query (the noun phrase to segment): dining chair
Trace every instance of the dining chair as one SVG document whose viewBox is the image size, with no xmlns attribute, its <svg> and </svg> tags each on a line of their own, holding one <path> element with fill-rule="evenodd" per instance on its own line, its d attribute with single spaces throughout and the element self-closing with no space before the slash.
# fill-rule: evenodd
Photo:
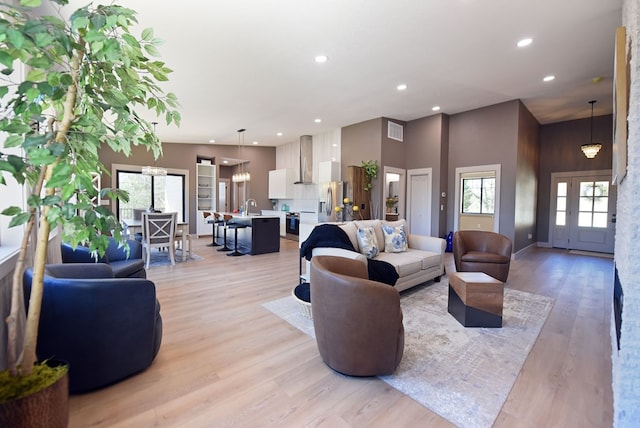
<svg viewBox="0 0 640 428">
<path fill-rule="evenodd" d="M 175 265 L 175 248 L 176 220 L 177 212 L 161 213 L 154 213 L 148 212 L 142 214 L 143 233 L 142 240 L 145 261 L 145 268 L 149 268 L 151 253 L 152 248 L 167 248 L 169 257 L 172 265 Z"/>
</svg>

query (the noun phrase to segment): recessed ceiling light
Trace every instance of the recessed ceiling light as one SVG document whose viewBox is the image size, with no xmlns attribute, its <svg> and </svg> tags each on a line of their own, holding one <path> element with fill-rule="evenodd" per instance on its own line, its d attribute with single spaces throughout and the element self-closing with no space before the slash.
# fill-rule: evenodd
<svg viewBox="0 0 640 428">
<path fill-rule="evenodd" d="M 277 134 L 277 136 L 281 136 L 284 134 L 281 132 L 277 132 L 276 136 Z"/>
<path fill-rule="evenodd" d="M 528 46 L 532 43 L 533 39 L 531 38 L 525 38 L 518 41 L 517 44 L 518 47 L 524 47 Z"/>
<path fill-rule="evenodd" d="M 397 90 L 399 91 L 403 91 L 407 89 L 407 85 L 405 84 L 400 84 L 397 86 Z"/>
<path fill-rule="evenodd" d="M 221 161 L 224 163 L 222 164 L 228 164 L 229 162 L 229 161 L 225 159 L 226 160 Z"/>
<path fill-rule="evenodd" d="M 327 62 L 328 58 L 326 55 L 319 55 L 315 57 L 315 61 L 318 63 L 323 63 Z"/>
<path fill-rule="evenodd" d="M 322 121 L 322 119 L 318 118 L 317 118 L 313 121 L 316 123 L 321 123 Z"/>
<path fill-rule="evenodd" d="M 432 111 L 438 111 L 442 108 L 439 106 L 433 106 L 432 109 Z"/>
<path fill-rule="evenodd" d="M 253 145 L 257 145 L 260 143 L 257 141 L 253 141 L 252 143 Z"/>
<path fill-rule="evenodd" d="M 215 143 L 215 140 L 214 139 L 210 139 L 209 142 L 210 143 Z"/>
<path fill-rule="evenodd" d="M 555 79 L 555 76 L 553 75 L 548 75 L 547 77 L 546 75 L 543 79 L 544 82 L 549 82 Z"/>
</svg>

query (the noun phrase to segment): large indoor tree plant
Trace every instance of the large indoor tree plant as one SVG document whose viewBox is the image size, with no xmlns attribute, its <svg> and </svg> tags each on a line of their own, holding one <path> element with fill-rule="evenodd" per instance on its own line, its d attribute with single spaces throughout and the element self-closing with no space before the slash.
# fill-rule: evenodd
<svg viewBox="0 0 640 428">
<path fill-rule="evenodd" d="M 107 145 L 114 151 L 130 155 L 133 146 L 142 145 L 153 151 L 155 158 L 161 156 L 161 144 L 146 116 L 163 116 L 168 124 L 180 122 L 176 97 L 163 91 L 160 86 L 170 72 L 163 62 L 151 59 L 158 54 L 157 47 L 160 42 L 150 29 L 143 30 L 138 38 L 131 33 L 137 23 L 135 11 L 116 5 L 89 5 L 75 11 L 66 19 L 63 8 L 69 0 L 50 0 L 50 9 L 58 11 L 59 16 L 36 16 L 34 8 L 41 6 L 42 0 L 21 0 L 18 6 L 0 2 L 0 134 L 4 148 L 19 148 L 19 154 L 0 153 L 0 183 L 12 178 L 29 190 L 27 207 L 12 206 L 1 213 L 11 217 L 10 227 L 23 226 L 25 231 L 13 278 L 11 315 L 7 318 L 8 338 L 8 374 L 15 378 L 28 377 L 37 363 L 36 348 L 47 248 L 52 228 L 59 227 L 62 241 L 89 246 L 97 254 L 104 254 L 110 235 L 123 243 L 122 228 L 114 214 L 107 207 L 95 203 L 99 191 L 103 198 L 127 198 L 127 194 L 114 189 L 95 189 L 91 181 L 96 174 L 108 173 L 98 157 L 100 147 Z M 22 277 L 31 247 L 35 248 L 33 255 L 34 276 L 25 330 L 19 331 L 17 320 L 24 304 L 22 297 Z M 19 339 L 24 335 L 23 349 L 18 349 Z M 37 239 L 32 231 L 37 228 Z"/>
</svg>

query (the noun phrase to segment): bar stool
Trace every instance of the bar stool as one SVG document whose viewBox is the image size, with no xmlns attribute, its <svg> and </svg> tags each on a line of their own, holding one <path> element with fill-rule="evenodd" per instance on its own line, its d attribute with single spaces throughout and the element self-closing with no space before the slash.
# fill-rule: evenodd
<svg viewBox="0 0 640 428">
<path fill-rule="evenodd" d="M 207 244 L 208 247 L 219 246 L 215 240 L 215 219 L 212 223 L 212 220 L 207 220 L 207 223 L 211 223 L 212 225 L 212 242 L 209 244 Z M 213 215 L 211 212 L 203 212 L 203 216 L 205 220 Z"/>
<path fill-rule="evenodd" d="M 228 222 L 232 217 L 231 215 L 225 214 L 223 215 L 224 229 L 224 235 L 223 239 L 224 239 L 224 246 L 216 251 L 224 252 L 233 251 L 232 249 L 227 246 L 227 230 L 229 227 Z M 237 237 L 237 232 L 236 235 Z"/>
<path fill-rule="evenodd" d="M 219 231 L 220 227 L 225 225 L 225 221 L 222 214 L 215 212 L 213 213 L 214 219 L 215 220 L 212 220 L 215 230 L 215 239 L 216 245 L 220 245 L 221 244 L 217 244 L 217 240 L 219 237 Z"/>
<path fill-rule="evenodd" d="M 242 229 L 247 228 L 247 225 L 236 224 L 232 224 L 227 226 L 235 230 L 234 248 L 233 252 L 227 254 L 227 256 L 242 256 L 246 254 L 239 252 L 237 248 L 238 240 L 238 229 Z"/>
</svg>

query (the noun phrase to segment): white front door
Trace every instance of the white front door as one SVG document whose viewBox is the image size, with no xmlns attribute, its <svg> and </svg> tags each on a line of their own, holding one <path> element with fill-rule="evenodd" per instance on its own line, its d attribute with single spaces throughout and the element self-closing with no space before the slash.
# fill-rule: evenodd
<svg viewBox="0 0 640 428">
<path fill-rule="evenodd" d="M 407 219 L 410 233 L 431 236 L 431 216 L 432 188 L 432 168 L 421 168 L 423 169 L 408 170 L 407 209 L 408 214 Z"/>
<path fill-rule="evenodd" d="M 552 181 L 552 212 L 550 217 L 552 238 L 552 246 L 562 248 L 609 253 L 614 253 L 615 223 L 616 187 L 611 185 L 610 173 L 601 174 L 555 177 Z"/>
</svg>

